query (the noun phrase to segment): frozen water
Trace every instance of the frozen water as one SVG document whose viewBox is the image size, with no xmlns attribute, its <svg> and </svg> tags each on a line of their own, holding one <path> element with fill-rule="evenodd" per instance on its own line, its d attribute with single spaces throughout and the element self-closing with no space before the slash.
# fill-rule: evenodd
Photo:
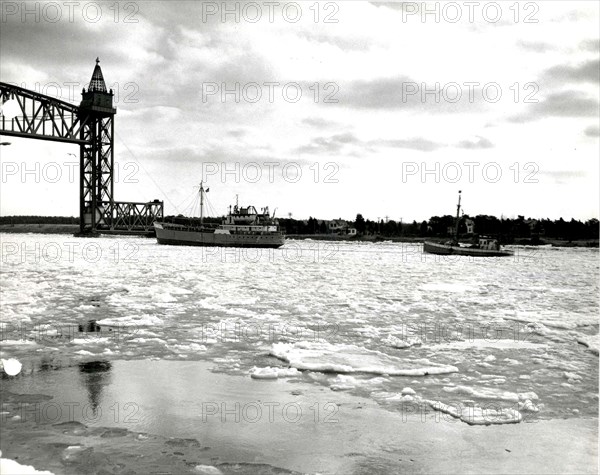
<svg viewBox="0 0 600 475">
<path fill-rule="evenodd" d="M 409 386 L 425 401 L 438 401 L 452 408 L 472 400 L 474 409 L 490 402 L 507 411 L 527 411 L 539 418 L 598 416 L 598 249 L 515 249 L 515 257 L 482 259 L 450 258 L 422 254 L 418 246 L 395 243 L 361 244 L 306 242 L 289 242 L 283 249 L 255 254 L 239 249 L 220 250 L 157 245 L 154 239 L 97 238 L 93 244 L 102 250 L 99 261 L 91 262 L 81 253 L 64 254 L 52 262 L 34 250 L 54 243 L 67 250 L 66 243 L 80 250 L 90 241 L 69 236 L 1 234 L 0 239 L 34 252 L 2 254 L 2 309 L 0 358 L 18 360 L 24 365 L 21 374 L 29 374 L 41 365 L 58 366 L 97 360 L 147 359 L 204 360 L 214 363 L 214 371 L 263 378 L 297 378 L 372 399 L 394 412 L 403 398 L 415 395 L 401 392 Z M 94 319 L 100 327 L 100 332 L 79 332 L 78 326 Z M 500 411 L 500 419 L 514 414 Z"/>
</svg>

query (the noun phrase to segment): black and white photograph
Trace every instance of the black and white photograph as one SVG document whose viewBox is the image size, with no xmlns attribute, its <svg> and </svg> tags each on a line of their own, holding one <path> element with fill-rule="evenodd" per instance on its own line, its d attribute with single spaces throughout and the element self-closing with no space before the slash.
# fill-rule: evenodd
<svg viewBox="0 0 600 475">
<path fill-rule="evenodd" d="M 600 1 L 511 0 L 491 1 L 240 0 L 0 1 L 0 475 L 192 475 L 598 474 L 600 303 Z"/>
</svg>

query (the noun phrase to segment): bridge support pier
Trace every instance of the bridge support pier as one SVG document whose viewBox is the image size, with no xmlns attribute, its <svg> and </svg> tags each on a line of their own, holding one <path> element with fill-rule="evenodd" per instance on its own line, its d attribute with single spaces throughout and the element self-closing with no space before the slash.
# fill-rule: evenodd
<svg viewBox="0 0 600 475">
<path fill-rule="evenodd" d="M 114 205 L 114 183 L 113 179 L 114 161 L 114 148 L 113 144 L 114 128 L 114 121 L 112 116 L 104 117 L 94 114 L 89 114 L 85 119 L 86 126 L 81 131 L 82 139 L 88 143 L 80 146 L 80 233 L 93 233 L 103 229 L 113 229 L 114 221 L 113 217 Z"/>
</svg>

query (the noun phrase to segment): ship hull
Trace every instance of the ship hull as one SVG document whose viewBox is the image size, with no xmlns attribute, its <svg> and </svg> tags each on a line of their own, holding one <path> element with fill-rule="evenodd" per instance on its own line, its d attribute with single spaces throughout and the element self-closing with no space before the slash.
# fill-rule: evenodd
<svg viewBox="0 0 600 475">
<path fill-rule="evenodd" d="M 427 253 L 439 255 L 453 255 L 477 257 L 502 257 L 514 255 L 513 251 L 505 250 L 483 249 L 462 247 L 451 245 L 428 242 L 424 242 L 424 252 Z"/>
<path fill-rule="evenodd" d="M 211 247 L 238 247 L 261 248 L 279 248 L 284 244 L 285 240 L 284 235 L 278 232 L 257 234 L 253 233 L 241 234 L 235 234 L 177 229 L 165 229 L 159 223 L 155 223 L 155 227 L 157 242 L 164 245 L 196 246 Z"/>
</svg>

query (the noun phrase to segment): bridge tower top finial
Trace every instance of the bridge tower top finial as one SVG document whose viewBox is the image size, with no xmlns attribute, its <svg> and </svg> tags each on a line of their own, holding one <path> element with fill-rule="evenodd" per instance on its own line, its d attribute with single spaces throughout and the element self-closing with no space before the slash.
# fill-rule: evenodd
<svg viewBox="0 0 600 475">
<path fill-rule="evenodd" d="M 88 90 L 91 92 L 107 92 L 106 85 L 103 76 L 102 71 L 99 65 L 100 59 L 97 57 L 95 66 Z"/>
<path fill-rule="evenodd" d="M 93 73 L 86 92 L 85 87 L 82 92 L 82 100 L 80 104 L 81 109 L 104 117 L 108 117 L 116 114 L 116 110 L 113 106 L 113 100 L 114 96 L 112 90 L 108 91 L 106 85 L 101 68 L 99 64 L 99 58 L 97 58 Z"/>
</svg>

